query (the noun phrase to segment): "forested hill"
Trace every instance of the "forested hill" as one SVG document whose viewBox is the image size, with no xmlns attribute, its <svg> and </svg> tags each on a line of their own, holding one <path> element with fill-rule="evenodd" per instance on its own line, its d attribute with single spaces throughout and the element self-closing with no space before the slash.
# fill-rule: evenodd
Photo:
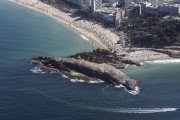
<svg viewBox="0 0 180 120">
<path fill-rule="evenodd" d="M 129 43 L 132 45 L 130 46 L 147 47 L 161 47 L 169 45 L 173 45 L 175 44 L 180 45 L 180 20 L 175 19 L 171 18 L 166 19 L 156 15 L 145 15 L 139 18 L 126 20 L 124 20 L 121 24 L 121 29 L 125 32 L 126 32 L 129 38 Z"/>
</svg>

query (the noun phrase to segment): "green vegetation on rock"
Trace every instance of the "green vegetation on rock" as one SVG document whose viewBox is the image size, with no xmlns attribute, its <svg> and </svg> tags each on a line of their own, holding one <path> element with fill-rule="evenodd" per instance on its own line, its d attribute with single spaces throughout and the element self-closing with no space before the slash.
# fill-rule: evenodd
<svg viewBox="0 0 180 120">
<path fill-rule="evenodd" d="M 85 60 L 92 62 L 99 63 L 99 64 L 104 63 L 112 63 L 116 61 L 120 61 L 119 60 L 116 54 L 110 52 L 110 51 L 103 49 L 96 49 L 98 50 L 94 50 L 91 52 L 87 52 L 79 53 L 73 56 L 70 57 L 77 58 L 78 58 L 78 57 Z"/>
</svg>

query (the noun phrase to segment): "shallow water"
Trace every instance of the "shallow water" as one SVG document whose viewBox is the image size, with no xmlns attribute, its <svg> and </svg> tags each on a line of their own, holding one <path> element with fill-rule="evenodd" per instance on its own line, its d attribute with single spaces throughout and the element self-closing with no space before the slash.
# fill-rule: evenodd
<svg viewBox="0 0 180 120">
<path fill-rule="evenodd" d="M 58 74 L 33 74 L 30 70 L 35 67 L 28 62 L 32 57 L 40 55 L 53 56 L 58 56 L 62 57 L 71 55 L 79 52 L 92 50 L 91 42 L 82 38 L 82 36 L 70 30 L 48 17 L 44 15 L 9 2 L 5 0 L 0 0 L 0 57 L 1 55 L 0 64 L 0 120 L 81 120 L 79 119 L 88 120 L 138 120 L 180 120 L 180 97 L 179 93 L 180 89 L 180 63 L 174 62 L 163 64 L 146 62 L 143 67 L 129 67 L 123 71 L 133 78 L 138 80 L 140 88 L 140 93 L 137 95 L 130 94 L 123 89 L 125 88 L 116 88 L 105 83 L 96 84 L 92 84 L 81 82 L 73 82 L 69 79 Z"/>
</svg>

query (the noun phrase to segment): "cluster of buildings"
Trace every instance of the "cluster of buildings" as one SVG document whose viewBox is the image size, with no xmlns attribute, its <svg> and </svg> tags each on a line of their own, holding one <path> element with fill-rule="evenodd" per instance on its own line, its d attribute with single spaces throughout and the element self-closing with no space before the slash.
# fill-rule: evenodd
<svg viewBox="0 0 180 120">
<path fill-rule="evenodd" d="M 180 14 L 180 0 L 152 0 L 149 2 L 141 2 L 140 5 L 141 3 L 141 8 L 143 12 L 149 13 L 153 14 L 160 13 L 164 15 L 176 15 Z"/>
<path fill-rule="evenodd" d="M 66 1 L 76 5 L 80 7 L 83 12 L 93 12 L 97 10 L 102 8 L 102 0 L 64 0 Z"/>
<path fill-rule="evenodd" d="M 180 14 L 180 0 L 64 0 L 66 1 L 76 5 L 80 8 L 82 12 L 88 13 L 92 13 L 96 16 L 103 19 L 103 21 L 106 21 L 112 23 L 117 27 L 120 23 L 122 19 L 126 18 L 131 19 L 141 16 L 144 13 L 149 13 L 153 14 L 160 13 L 166 15 L 175 15 Z"/>
</svg>

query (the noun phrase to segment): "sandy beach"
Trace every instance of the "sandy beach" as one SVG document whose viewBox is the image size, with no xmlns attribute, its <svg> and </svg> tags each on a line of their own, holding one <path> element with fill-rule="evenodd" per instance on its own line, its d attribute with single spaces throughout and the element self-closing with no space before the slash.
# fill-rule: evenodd
<svg viewBox="0 0 180 120">
<path fill-rule="evenodd" d="M 123 48 L 121 44 L 116 44 L 118 40 L 119 41 L 122 38 L 115 33 L 110 30 L 105 28 L 99 24 L 97 24 L 91 21 L 87 20 L 82 16 L 78 14 L 79 15 L 73 15 L 73 13 L 67 13 L 53 7 L 47 4 L 43 3 L 38 0 L 9 0 L 11 1 L 18 4 L 35 10 L 39 12 L 41 12 L 51 17 L 56 20 L 61 24 L 63 24 L 68 27 L 80 33 L 83 38 L 87 40 L 89 39 L 96 42 L 97 43 L 103 47 L 101 48 L 110 49 L 117 52 L 117 54 L 125 54 L 126 56 L 125 58 L 134 60 L 139 61 L 153 60 L 162 59 L 166 59 L 171 58 L 167 55 L 162 53 L 154 52 L 155 51 L 141 49 L 129 52 L 129 48 Z"/>
<path fill-rule="evenodd" d="M 111 30 L 106 29 L 100 25 L 92 22 L 85 19 L 80 19 L 83 17 L 81 16 L 73 16 L 73 14 L 71 13 L 66 13 L 49 5 L 43 3 L 37 0 L 9 0 L 11 1 L 27 7 L 38 11 L 44 13 L 49 16 L 53 18 L 62 24 L 63 24 L 79 32 L 83 35 L 90 39 L 90 40 L 95 41 L 104 48 L 109 49 L 110 49 L 114 48 L 115 44 L 119 39 L 118 35 L 117 35 L 113 32 L 109 31 Z M 72 16 L 74 17 L 71 17 Z"/>
<path fill-rule="evenodd" d="M 136 51 L 128 53 L 126 57 L 125 58 L 138 61 L 143 61 L 158 60 L 171 59 L 169 56 L 169 55 L 161 53 L 156 52 L 149 50 L 140 50 Z"/>
</svg>

